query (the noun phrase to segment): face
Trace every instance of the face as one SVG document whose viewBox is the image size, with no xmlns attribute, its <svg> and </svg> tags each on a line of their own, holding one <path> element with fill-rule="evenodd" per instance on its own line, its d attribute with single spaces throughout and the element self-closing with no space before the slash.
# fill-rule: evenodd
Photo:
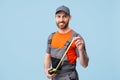
<svg viewBox="0 0 120 80">
<path fill-rule="evenodd" d="M 59 29 L 66 29 L 68 26 L 70 18 L 71 18 L 70 15 L 69 15 L 62 11 L 61 11 L 57 13 L 55 17 L 56 21 L 56 23 Z"/>
</svg>

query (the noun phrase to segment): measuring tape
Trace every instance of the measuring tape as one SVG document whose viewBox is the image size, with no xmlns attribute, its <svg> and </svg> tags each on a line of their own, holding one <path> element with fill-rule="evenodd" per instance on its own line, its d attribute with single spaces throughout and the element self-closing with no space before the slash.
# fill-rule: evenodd
<svg viewBox="0 0 120 80">
<path fill-rule="evenodd" d="M 72 44 L 74 40 L 74 37 L 71 42 L 67 48 L 61 59 L 58 64 L 56 68 L 53 68 L 48 71 L 49 74 L 52 74 L 56 72 L 59 67 L 65 56 Z"/>
</svg>

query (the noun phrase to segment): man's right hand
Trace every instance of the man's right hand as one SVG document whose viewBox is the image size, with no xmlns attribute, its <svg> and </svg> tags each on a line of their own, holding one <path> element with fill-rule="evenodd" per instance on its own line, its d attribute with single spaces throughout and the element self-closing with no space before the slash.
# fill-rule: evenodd
<svg viewBox="0 0 120 80">
<path fill-rule="evenodd" d="M 45 69 L 45 73 L 48 78 L 55 78 L 56 76 L 56 74 L 50 74 L 47 72 L 51 69 L 50 68 L 46 70 Z"/>
</svg>

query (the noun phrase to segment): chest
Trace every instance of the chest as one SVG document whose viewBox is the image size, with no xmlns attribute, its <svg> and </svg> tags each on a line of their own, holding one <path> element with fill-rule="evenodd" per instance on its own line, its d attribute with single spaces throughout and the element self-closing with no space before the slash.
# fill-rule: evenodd
<svg viewBox="0 0 120 80">
<path fill-rule="evenodd" d="M 71 34 L 63 35 L 55 34 L 52 39 L 51 46 L 54 48 L 63 48 L 66 43 L 72 36 Z"/>
</svg>

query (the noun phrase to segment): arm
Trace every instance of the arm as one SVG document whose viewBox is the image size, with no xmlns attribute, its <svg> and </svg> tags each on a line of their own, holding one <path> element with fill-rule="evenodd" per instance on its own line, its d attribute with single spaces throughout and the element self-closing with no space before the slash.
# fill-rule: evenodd
<svg viewBox="0 0 120 80">
<path fill-rule="evenodd" d="M 79 56 L 80 64 L 84 67 L 86 68 L 88 66 L 89 58 L 87 55 L 86 51 L 85 50 L 85 45 L 83 39 L 80 37 L 76 37 L 74 38 L 77 49 L 78 47 Z"/>
<path fill-rule="evenodd" d="M 46 53 L 44 60 L 44 66 L 45 72 L 46 74 L 49 68 L 50 68 L 51 63 L 50 59 L 51 61 L 50 56 L 50 54 L 48 53 Z"/>
<path fill-rule="evenodd" d="M 51 74 L 53 75 L 48 74 L 48 70 L 50 70 L 51 61 L 51 57 L 49 53 L 46 53 L 44 60 L 44 67 L 45 73 L 48 78 L 53 78 L 57 75 L 55 74 Z"/>
<path fill-rule="evenodd" d="M 86 68 L 88 65 L 89 59 L 85 50 L 79 50 L 79 53 L 80 57 L 79 55 L 80 64 L 84 67 Z"/>
</svg>

